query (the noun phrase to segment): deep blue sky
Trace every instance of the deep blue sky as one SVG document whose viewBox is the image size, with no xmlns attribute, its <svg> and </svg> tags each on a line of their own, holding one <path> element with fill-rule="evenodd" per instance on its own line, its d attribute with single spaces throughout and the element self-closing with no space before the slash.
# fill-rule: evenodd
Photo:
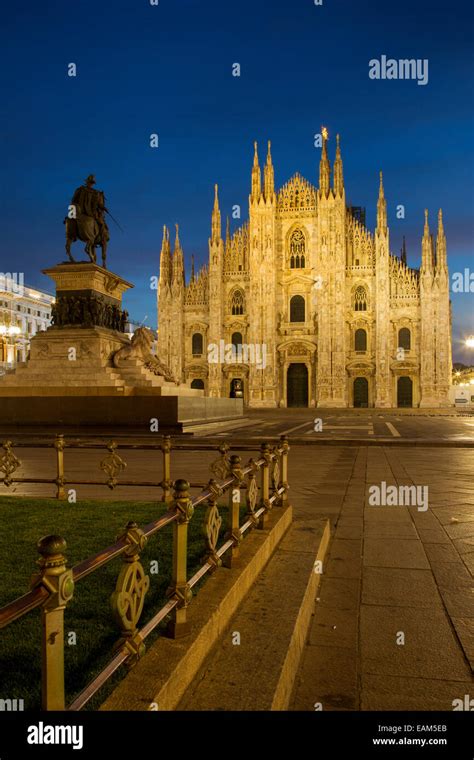
<svg viewBox="0 0 474 760">
<path fill-rule="evenodd" d="M 347 201 L 367 208 L 367 225 L 373 229 L 380 167 L 384 174 L 393 252 L 400 250 L 402 235 L 406 235 L 410 265 L 418 266 L 425 205 L 434 225 L 438 208 L 443 207 L 451 273 L 473 267 L 473 0 L 399 0 L 395 4 L 373 0 L 324 0 L 320 7 L 311 0 L 220 0 L 160 0 L 157 8 L 145 0 L 87 0 L 47 2 L 23 0 L 3 8 L 4 35 L 2 47 L 2 243 L 1 270 L 24 272 L 27 283 L 51 290 L 51 283 L 39 271 L 64 259 L 64 216 L 74 188 L 92 171 L 124 233 L 110 223 L 109 267 L 136 284 L 124 302 L 135 319 L 156 325 L 155 292 L 149 289 L 149 277 L 158 272 L 162 225 L 178 222 L 188 268 L 192 252 L 200 264 L 206 260 L 214 182 L 219 182 L 223 218 L 238 203 L 246 216 L 254 138 L 260 142 L 262 159 L 267 138 L 271 139 L 278 187 L 297 170 L 316 184 L 320 151 L 313 146 L 313 136 L 324 123 L 330 131 L 330 159 L 334 154 L 336 131 L 341 134 Z M 373 81 L 368 78 L 368 60 L 381 57 L 429 59 L 429 83 L 422 87 L 414 81 Z M 462 349 L 462 338 L 474 331 L 474 294 L 453 295 L 455 359 L 468 361 L 473 356 Z M 159 133 L 160 148 L 149 148 L 149 134 Z M 405 204 L 406 219 L 396 220 L 396 204 Z M 77 78 L 67 77 L 67 64 L 77 63 Z M 231 76 L 232 63 L 241 63 L 241 78 Z"/>
</svg>

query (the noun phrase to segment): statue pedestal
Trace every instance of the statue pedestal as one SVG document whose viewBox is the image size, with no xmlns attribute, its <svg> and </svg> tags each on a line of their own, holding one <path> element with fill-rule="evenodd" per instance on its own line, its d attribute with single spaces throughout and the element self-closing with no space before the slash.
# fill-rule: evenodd
<svg viewBox="0 0 474 760">
<path fill-rule="evenodd" d="M 0 379 L 1 426 L 89 426 L 134 427 L 150 433 L 151 421 L 157 418 L 160 430 L 180 431 L 184 421 L 242 416 L 243 404 L 242 399 L 207 399 L 202 390 L 192 389 L 186 384 L 176 384 L 151 371 L 139 357 L 132 356 L 117 367 L 113 363 L 114 354 L 120 349 L 131 346 L 130 338 L 116 327 L 123 327 L 122 294 L 133 286 L 122 278 L 93 263 L 71 263 L 44 270 L 56 283 L 56 324 L 32 338 L 29 361 Z"/>
<path fill-rule="evenodd" d="M 127 313 L 122 311 L 122 294 L 134 286 L 114 273 L 107 270 L 96 264 L 83 262 L 81 263 L 65 263 L 41 271 L 55 281 L 56 289 L 56 302 L 54 310 L 54 325 L 62 327 L 72 325 L 84 327 L 98 326 L 116 330 L 124 331 Z"/>
</svg>

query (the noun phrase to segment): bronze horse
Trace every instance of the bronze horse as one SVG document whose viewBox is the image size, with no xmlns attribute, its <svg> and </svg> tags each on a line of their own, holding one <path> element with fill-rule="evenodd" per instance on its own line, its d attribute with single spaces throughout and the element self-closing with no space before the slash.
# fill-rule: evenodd
<svg viewBox="0 0 474 760">
<path fill-rule="evenodd" d="M 79 240 L 85 242 L 85 251 L 92 263 L 96 263 L 97 258 L 95 248 L 101 246 L 102 256 L 102 266 L 106 269 L 106 263 L 107 245 L 109 238 L 106 223 L 101 226 L 97 220 L 92 216 L 88 216 L 81 212 L 80 206 L 75 205 L 76 218 L 65 217 L 64 223 L 66 226 L 66 251 L 71 262 L 76 262 L 71 253 L 71 244 Z"/>
</svg>

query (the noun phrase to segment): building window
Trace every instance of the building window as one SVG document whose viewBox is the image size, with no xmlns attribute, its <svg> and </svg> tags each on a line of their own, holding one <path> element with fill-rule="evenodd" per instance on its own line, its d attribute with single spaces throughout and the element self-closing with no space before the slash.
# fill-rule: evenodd
<svg viewBox="0 0 474 760">
<path fill-rule="evenodd" d="M 367 349 L 367 333 L 365 329 L 357 329 L 355 332 L 355 350 L 358 351 L 365 352 Z"/>
<path fill-rule="evenodd" d="M 411 334 L 408 328 L 404 327 L 399 330 L 398 337 L 398 347 L 406 350 L 410 350 L 411 346 Z"/>
<path fill-rule="evenodd" d="M 201 333 L 194 333 L 192 336 L 192 355 L 201 355 L 203 352 L 203 338 Z"/>
<path fill-rule="evenodd" d="M 304 298 L 300 295 L 296 295 L 291 298 L 290 303 L 290 322 L 305 322 L 305 302 Z"/>
<path fill-rule="evenodd" d="M 191 388 L 194 389 L 200 389 L 204 390 L 204 381 L 201 379 L 193 379 L 191 383 Z"/>
<path fill-rule="evenodd" d="M 354 311 L 367 311 L 367 296 L 365 288 L 362 286 L 358 286 L 355 291 L 354 296 Z"/>
<path fill-rule="evenodd" d="M 231 315 L 243 315 L 244 313 L 245 302 L 244 301 L 244 296 L 241 290 L 236 290 L 232 293 L 231 302 Z"/>
<path fill-rule="evenodd" d="M 241 346 L 243 342 L 242 334 L 239 332 L 235 332 L 232 334 L 231 341 L 232 345 L 236 347 Z"/>
<path fill-rule="evenodd" d="M 291 234 L 290 241 L 290 268 L 305 268 L 305 238 L 303 233 L 299 228 Z"/>
</svg>

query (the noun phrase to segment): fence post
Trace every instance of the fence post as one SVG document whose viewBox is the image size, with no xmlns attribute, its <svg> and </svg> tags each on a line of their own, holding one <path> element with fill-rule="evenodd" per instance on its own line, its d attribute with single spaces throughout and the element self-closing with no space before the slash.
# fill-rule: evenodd
<svg viewBox="0 0 474 760">
<path fill-rule="evenodd" d="M 65 499 L 64 476 L 64 447 L 65 443 L 63 434 L 57 434 L 55 440 L 54 445 L 57 455 L 57 472 L 56 483 L 57 487 L 56 498 L 59 500 Z"/>
<path fill-rule="evenodd" d="M 64 659 L 64 610 L 68 601 L 73 597 L 74 585 L 72 570 L 67 570 L 65 553 L 67 543 L 63 537 L 56 535 L 49 535 L 39 540 L 37 547 L 41 558 L 38 562 L 40 570 L 32 578 L 32 587 L 43 586 L 50 592 L 50 596 L 41 609 L 42 627 L 42 708 L 47 711 L 65 710 Z"/>
<path fill-rule="evenodd" d="M 240 485 L 242 480 L 241 457 L 237 455 L 231 455 L 229 463 L 229 474 L 233 476 L 234 481 L 229 491 L 229 499 L 228 503 L 229 515 L 229 529 L 226 535 L 226 539 L 233 539 L 233 546 L 224 554 L 224 566 L 230 568 L 233 562 L 239 555 L 239 548 L 242 538 L 240 527 Z"/>
<path fill-rule="evenodd" d="M 173 619 L 168 623 L 167 632 L 171 638 L 178 638 L 189 634 L 189 624 L 187 620 L 187 607 L 192 598 L 192 591 L 187 582 L 187 548 L 188 524 L 194 513 L 194 508 L 189 493 L 189 483 L 183 479 L 178 479 L 174 484 L 174 497 L 173 504 L 179 514 L 173 525 L 173 561 L 172 582 L 167 591 L 167 596 L 178 598 L 178 604 L 172 611 Z"/>
<path fill-rule="evenodd" d="M 172 491 L 171 470 L 171 437 L 165 434 L 161 448 L 163 455 L 163 475 L 162 484 L 163 494 L 162 498 L 165 503 L 168 504 L 173 501 Z"/>
<path fill-rule="evenodd" d="M 280 436 L 281 446 L 280 446 L 283 450 L 281 454 L 281 469 L 280 476 L 281 486 L 285 489 L 281 497 L 281 506 L 284 507 L 288 506 L 288 492 L 289 488 L 288 479 L 288 459 L 289 445 L 287 435 Z"/>
<path fill-rule="evenodd" d="M 270 474 L 269 469 L 271 458 L 271 456 L 268 443 L 262 443 L 260 448 L 261 456 L 265 461 L 261 467 L 261 494 L 260 507 L 264 507 L 265 511 L 260 518 L 258 527 L 263 529 L 268 521 L 268 512 L 270 508 L 270 504 L 269 500 L 270 496 Z"/>
</svg>

